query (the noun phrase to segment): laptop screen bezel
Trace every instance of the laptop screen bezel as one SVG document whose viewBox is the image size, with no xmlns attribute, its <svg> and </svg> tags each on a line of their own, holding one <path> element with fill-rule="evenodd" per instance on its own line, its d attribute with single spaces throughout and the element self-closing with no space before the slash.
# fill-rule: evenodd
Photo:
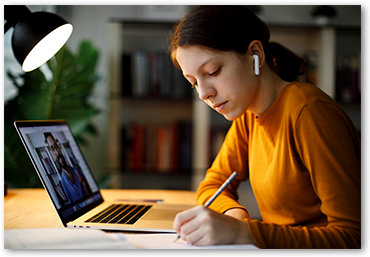
<svg viewBox="0 0 370 257">
<path fill-rule="evenodd" d="M 87 166 L 90 173 L 98 188 L 98 190 L 83 198 L 77 202 L 81 202 L 93 196 L 98 196 L 98 200 L 95 201 L 85 206 L 79 210 L 73 213 L 68 216 L 65 216 L 61 213 L 65 210 L 62 208 L 58 209 L 51 196 L 52 192 L 50 192 L 44 180 L 30 151 L 27 146 L 26 142 L 19 128 L 30 127 L 58 126 L 68 126 L 69 130 L 70 130 L 68 123 L 64 120 L 35 120 L 31 121 L 27 120 L 28 121 L 15 121 L 14 125 L 23 144 L 40 180 L 48 195 L 64 226 L 66 227 L 68 222 L 72 221 L 91 210 L 104 202 L 100 189 L 96 180 L 80 148 L 77 143 L 75 138 L 71 131 L 71 133 L 78 149 L 80 152 Z"/>
</svg>

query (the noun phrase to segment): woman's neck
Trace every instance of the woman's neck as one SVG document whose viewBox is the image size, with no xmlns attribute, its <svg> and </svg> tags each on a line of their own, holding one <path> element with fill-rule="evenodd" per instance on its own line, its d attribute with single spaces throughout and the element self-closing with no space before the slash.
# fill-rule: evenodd
<svg viewBox="0 0 370 257">
<path fill-rule="evenodd" d="M 261 77 L 261 82 L 259 88 L 256 101 L 254 105 L 249 108 L 249 112 L 250 111 L 256 115 L 257 117 L 262 115 L 272 104 L 275 100 L 281 91 L 289 82 L 282 80 L 275 72 L 271 71 L 272 73 L 267 75 L 262 78 Z"/>
</svg>

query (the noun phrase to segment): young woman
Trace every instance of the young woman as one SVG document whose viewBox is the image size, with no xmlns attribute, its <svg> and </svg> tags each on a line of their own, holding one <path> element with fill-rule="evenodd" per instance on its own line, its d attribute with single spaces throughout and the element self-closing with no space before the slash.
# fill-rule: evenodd
<svg viewBox="0 0 370 257">
<path fill-rule="evenodd" d="M 298 75 L 304 72 L 304 61 L 299 57 L 279 44 L 270 42 L 269 28 L 252 11 L 242 6 L 198 6 L 191 10 L 176 27 L 171 38 L 171 59 L 197 91 L 202 100 L 233 123 L 216 158 L 197 190 L 197 200 L 200 205 L 177 215 L 173 226 L 184 241 L 196 245 L 233 244 L 254 244 L 261 248 L 361 248 L 361 204 L 360 139 L 350 119 L 337 103 L 315 86 L 295 81 Z M 246 208 L 238 203 L 237 189 L 240 182 L 249 179 L 261 213 L 263 221 L 251 219 Z M 217 199 L 207 208 L 202 205 L 210 198 L 234 170 L 239 174 Z"/>
</svg>

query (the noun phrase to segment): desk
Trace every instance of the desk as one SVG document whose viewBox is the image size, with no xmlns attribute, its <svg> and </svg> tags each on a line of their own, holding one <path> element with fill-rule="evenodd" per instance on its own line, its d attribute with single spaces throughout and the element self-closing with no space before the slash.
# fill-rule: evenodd
<svg viewBox="0 0 370 257">
<path fill-rule="evenodd" d="M 88 236 L 85 230 L 62 229 L 52 232 L 48 231 L 47 240 L 41 239 L 39 231 L 35 232 L 34 228 L 64 228 L 45 190 L 43 189 L 9 189 L 7 194 L 4 198 L 4 230 L 4 234 L 10 232 L 9 237 L 8 245 L 6 249 L 23 249 L 27 248 L 46 249 L 128 249 L 135 247 L 149 249 L 202 249 L 202 247 L 198 247 L 181 243 L 174 243 L 175 234 L 154 234 L 158 237 L 153 238 L 153 234 L 147 234 L 133 235 L 136 233 L 125 233 L 126 237 L 133 236 L 124 241 L 113 241 L 103 232 L 96 230 L 89 230 Z M 104 199 L 108 201 L 118 199 L 163 199 L 166 203 L 181 204 L 188 204 L 192 205 L 196 204 L 195 197 L 195 192 L 174 190 L 128 190 L 106 189 L 101 191 Z M 211 246 L 203 249 L 256 249 L 255 245 L 221 245 L 219 246 Z M 73 238 L 74 245 L 64 239 L 68 233 L 68 239 Z M 29 228 L 25 233 L 22 229 L 21 235 L 17 229 Z M 95 241 L 90 241 L 92 234 L 94 235 Z M 30 238 L 34 239 L 36 234 L 38 240 L 27 240 Z M 142 236 L 138 242 L 136 236 Z M 17 230 L 17 234 L 11 233 Z M 89 240 L 83 240 L 86 236 Z M 60 242 L 61 234 L 63 239 Z"/>
<path fill-rule="evenodd" d="M 4 229 L 31 228 L 62 228 L 63 226 L 54 208 L 52 203 L 44 189 L 8 189 L 8 193 L 4 198 Z M 188 191 L 166 190 L 130 190 L 108 189 L 101 190 L 104 200 L 125 199 L 141 199 L 145 198 L 162 199 L 167 203 L 184 204 L 196 204 L 195 197 L 195 192 Z"/>
</svg>

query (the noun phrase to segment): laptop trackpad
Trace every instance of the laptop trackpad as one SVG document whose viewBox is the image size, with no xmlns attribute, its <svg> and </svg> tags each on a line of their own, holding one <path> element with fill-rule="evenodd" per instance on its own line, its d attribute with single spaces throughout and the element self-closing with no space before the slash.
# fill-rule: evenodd
<svg viewBox="0 0 370 257">
<path fill-rule="evenodd" d="M 177 210 L 169 210 L 163 209 L 165 210 L 157 209 L 152 209 L 149 213 L 142 218 L 142 220 L 167 220 L 172 221 L 174 220 L 177 213 L 181 211 Z"/>
</svg>

